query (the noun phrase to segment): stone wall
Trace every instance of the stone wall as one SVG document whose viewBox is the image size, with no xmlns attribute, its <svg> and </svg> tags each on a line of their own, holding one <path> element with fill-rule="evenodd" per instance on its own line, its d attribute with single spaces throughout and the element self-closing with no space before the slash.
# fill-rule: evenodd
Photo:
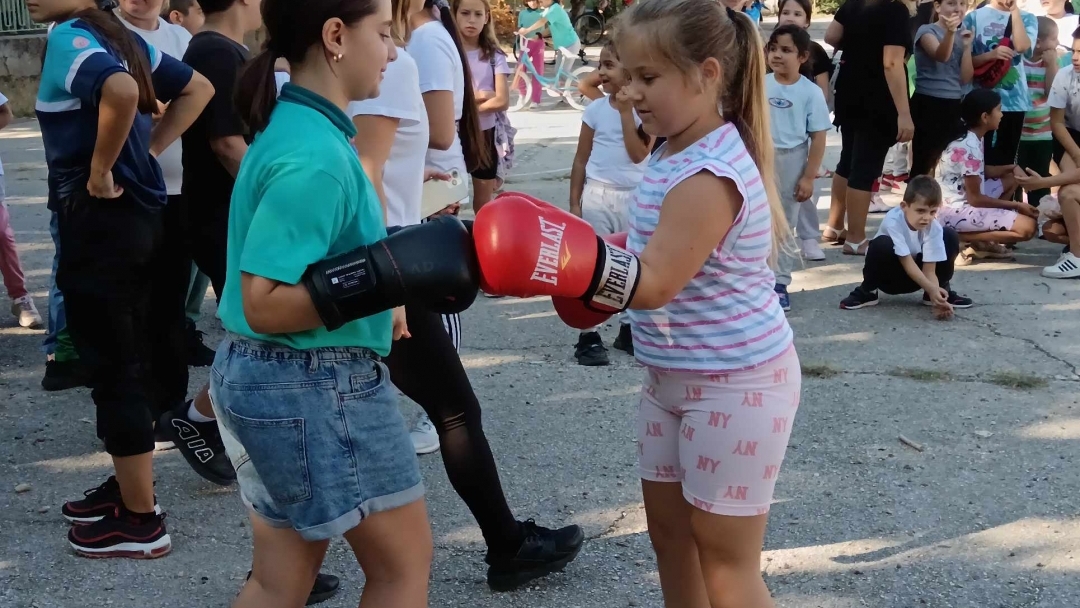
<svg viewBox="0 0 1080 608">
<path fill-rule="evenodd" d="M 16 116 L 32 116 L 40 74 L 41 62 L 46 40 L 44 34 L 30 34 L 28 35 L 6 36 L 0 37 L 0 91 L 7 97 Z"/>
</svg>

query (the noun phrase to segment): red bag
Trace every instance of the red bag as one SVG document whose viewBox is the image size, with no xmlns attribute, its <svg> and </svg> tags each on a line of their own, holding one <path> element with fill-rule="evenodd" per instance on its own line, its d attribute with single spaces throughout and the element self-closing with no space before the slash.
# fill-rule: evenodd
<svg viewBox="0 0 1080 608">
<path fill-rule="evenodd" d="M 973 80 L 976 85 L 989 89 L 993 89 L 1005 78 L 1012 66 L 1012 60 L 998 59 L 979 66 L 974 69 Z M 1010 48 L 1014 48 L 1011 40 L 1012 28 L 1012 18 L 1011 14 L 1003 37 L 998 46 L 1004 46 Z"/>
</svg>

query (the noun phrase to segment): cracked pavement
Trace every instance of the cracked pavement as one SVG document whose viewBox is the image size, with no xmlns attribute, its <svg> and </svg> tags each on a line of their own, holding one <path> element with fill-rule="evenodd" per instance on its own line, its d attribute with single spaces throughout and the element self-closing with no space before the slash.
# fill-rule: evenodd
<svg viewBox="0 0 1080 608">
<path fill-rule="evenodd" d="M 1043 608 L 1076 606 L 1080 590 L 1080 441 L 1080 326 L 1080 282 L 1042 279 L 1037 269 L 1053 261 L 1058 249 L 1038 241 L 1020 245 L 1015 262 L 981 263 L 959 270 L 953 286 L 977 302 L 951 322 L 935 322 L 916 296 L 886 297 L 876 309 L 841 311 L 837 303 L 860 280 L 859 260 L 826 247 L 828 259 L 795 272 L 790 317 L 806 372 L 803 399 L 777 488 L 762 565 L 778 606 L 788 608 L 911 607 Z M 495 595 L 484 584 L 482 537 L 449 484 L 438 455 L 421 457 L 436 545 L 431 591 L 431 606 L 585 608 L 661 605 L 655 565 L 649 544 L 635 468 L 633 419 L 642 372 L 627 356 L 613 351 L 611 367 L 585 369 L 572 362 L 574 332 L 560 325 L 548 300 L 481 300 L 464 317 L 463 358 L 485 410 L 484 420 L 509 501 L 520 518 L 535 518 L 542 526 L 579 522 L 590 540 L 567 570 L 514 593 Z M 236 490 L 215 488 L 195 476 L 175 451 L 156 456 L 157 490 L 175 544 L 171 556 L 151 562 L 75 558 L 66 546 L 60 504 L 102 481 L 109 463 L 93 433 L 93 410 L 86 390 L 46 395 L 38 386 L 44 363 L 38 347 L 42 333 L 19 329 L 6 317 L 0 324 L 0 600 L 2 608 L 197 606 L 226 606 L 244 578 L 250 560 L 250 535 Z M 31 291 L 43 308 L 52 248 L 47 229 L 43 152 L 34 121 L 21 121 L 0 133 L 10 207 Z M 516 115 L 518 160 L 507 185 L 566 206 L 568 171 L 577 137 L 580 113 L 560 108 Z M 356 606 L 363 580 L 345 544 L 334 542 L 324 568 L 343 577 L 342 592 L 327 607 Z M 209 299 L 200 325 L 219 338 Z M 821 218 L 828 205 L 828 181 L 819 180 Z M 826 165 L 836 162 L 839 140 L 832 135 Z M 193 370 L 192 390 L 206 379 L 206 370 Z M 923 448 L 919 452 L 899 442 L 900 434 Z M 603 334 L 609 343 L 618 329 L 609 325 Z M 419 410 L 403 402 L 409 418 Z"/>
</svg>

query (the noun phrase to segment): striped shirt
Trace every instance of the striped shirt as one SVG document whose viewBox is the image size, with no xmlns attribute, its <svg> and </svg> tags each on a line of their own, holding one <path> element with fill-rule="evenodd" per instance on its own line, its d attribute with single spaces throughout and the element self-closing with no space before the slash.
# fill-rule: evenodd
<svg viewBox="0 0 1080 608">
<path fill-rule="evenodd" d="M 756 368 L 783 354 L 792 345 L 792 331 L 774 293 L 775 276 L 767 264 L 772 245 L 771 213 L 762 179 L 735 126 L 729 122 L 682 151 L 664 159 L 665 144 L 650 159 L 643 181 L 636 191 L 630 209 L 629 251 L 640 255 L 658 223 L 661 207 L 668 192 L 687 178 L 704 171 L 732 180 L 744 198 L 740 211 L 724 239 L 714 249 L 699 272 L 670 303 L 661 309 L 649 311 L 630 310 L 636 359 L 647 366 L 671 371 L 721 373 Z"/>
<path fill-rule="evenodd" d="M 1023 63 L 1026 71 L 1027 81 L 1033 108 L 1026 112 L 1020 141 L 1049 141 L 1053 139 L 1050 120 L 1050 108 L 1047 102 L 1048 87 L 1045 81 L 1046 68 L 1042 60 L 1035 62 L 1024 59 Z"/>
</svg>

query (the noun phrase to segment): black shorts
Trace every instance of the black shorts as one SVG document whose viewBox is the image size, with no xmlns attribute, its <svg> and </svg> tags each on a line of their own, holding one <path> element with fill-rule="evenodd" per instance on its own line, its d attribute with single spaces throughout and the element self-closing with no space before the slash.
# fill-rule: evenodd
<svg viewBox="0 0 1080 608">
<path fill-rule="evenodd" d="M 871 191 L 873 182 L 880 178 L 889 149 L 896 144 L 895 133 L 889 134 L 874 130 L 849 127 L 841 127 L 842 143 L 841 155 L 834 173 L 848 180 L 848 188 L 867 192 Z"/>
<path fill-rule="evenodd" d="M 1060 166 L 1062 160 L 1066 152 L 1064 146 L 1055 138 L 1053 141 L 1053 160 Z M 1067 130 L 1075 143 L 1080 147 L 1080 132 L 1069 128 Z"/>
<path fill-rule="evenodd" d="M 497 172 L 499 159 L 495 142 L 495 127 L 483 131 L 483 145 L 487 147 L 490 160 L 488 164 L 483 166 L 478 167 L 469 174 L 475 179 L 482 180 L 495 180 L 497 177 Z"/>
</svg>

